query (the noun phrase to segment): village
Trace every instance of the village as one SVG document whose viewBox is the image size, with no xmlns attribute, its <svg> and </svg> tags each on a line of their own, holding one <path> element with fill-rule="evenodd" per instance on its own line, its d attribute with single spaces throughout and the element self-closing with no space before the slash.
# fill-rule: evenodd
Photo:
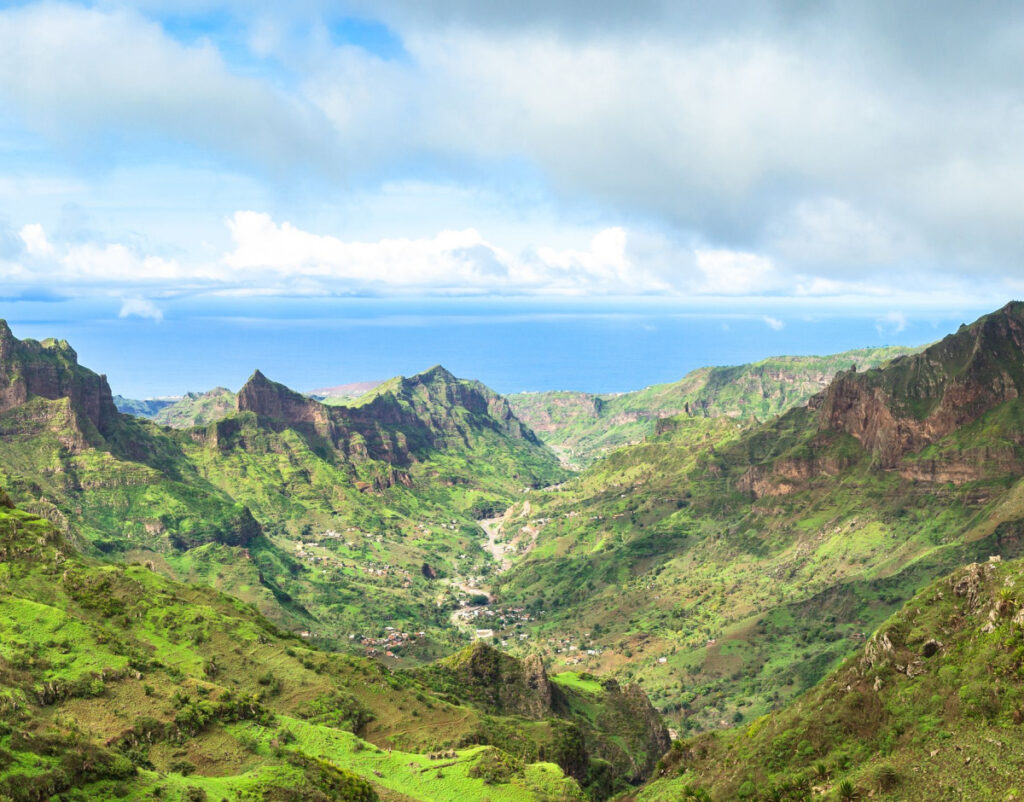
<svg viewBox="0 0 1024 802">
<path fill-rule="evenodd" d="M 398 653 L 405 647 L 416 643 L 418 639 L 425 637 L 425 631 L 411 632 L 401 631 L 393 627 L 387 626 L 383 637 L 376 638 L 372 637 L 361 637 L 358 642 L 363 646 L 367 657 L 384 657 L 396 659 L 400 656 Z M 355 639 L 356 635 L 350 635 L 350 639 Z"/>
</svg>

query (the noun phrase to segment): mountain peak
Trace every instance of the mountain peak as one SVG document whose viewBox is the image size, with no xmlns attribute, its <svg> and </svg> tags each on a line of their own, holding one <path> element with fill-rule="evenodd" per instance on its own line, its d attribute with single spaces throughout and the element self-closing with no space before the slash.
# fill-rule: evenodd
<svg viewBox="0 0 1024 802">
<path fill-rule="evenodd" d="M 973 421 L 997 405 L 1024 396 L 1024 303 L 1014 300 L 993 313 L 984 316 L 916 354 L 897 358 L 887 365 L 869 371 L 840 373 L 823 393 L 813 399 L 810 406 L 818 408 L 820 429 L 851 433 L 887 467 L 893 467 L 903 455 L 915 451 Z"/>
<path fill-rule="evenodd" d="M 457 381 L 457 377 L 448 370 L 442 364 L 437 364 L 411 377 L 427 380 Z"/>
<path fill-rule="evenodd" d="M 84 415 L 101 434 L 108 434 L 118 414 L 109 385 L 105 377 L 79 365 L 76 353 L 66 340 L 48 339 L 41 342 L 32 339 L 18 340 L 11 331 L 6 321 L 0 320 L 0 412 L 19 406 L 36 396 L 50 400 L 69 399 L 77 413 Z"/>
<path fill-rule="evenodd" d="M 250 411 L 263 416 L 287 420 L 298 419 L 305 420 L 308 416 L 308 407 L 312 404 L 319 404 L 281 384 L 269 379 L 257 368 L 237 394 L 236 406 L 239 411 Z"/>
</svg>

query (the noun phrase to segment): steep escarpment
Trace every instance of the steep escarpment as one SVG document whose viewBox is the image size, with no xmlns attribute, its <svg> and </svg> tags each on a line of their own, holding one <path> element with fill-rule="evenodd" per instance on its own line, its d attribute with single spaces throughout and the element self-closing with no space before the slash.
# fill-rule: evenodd
<svg viewBox="0 0 1024 802">
<path fill-rule="evenodd" d="M 4 408 L 0 410 L 0 484 L 20 505 L 49 519 L 89 554 L 146 562 L 176 578 L 204 582 L 238 595 L 281 623 L 336 645 L 357 646 L 347 635 L 364 631 L 374 636 L 382 616 L 414 632 L 427 628 L 446 639 L 453 593 L 440 593 L 434 579 L 482 569 L 487 558 L 478 541 L 475 519 L 505 508 L 524 486 L 547 484 L 565 477 L 556 457 L 513 417 L 505 401 L 478 383 L 459 380 L 440 367 L 407 379 L 397 379 L 367 403 L 354 407 L 329 407 L 255 373 L 237 395 L 225 390 L 187 398 L 197 416 L 231 403 L 231 410 L 204 425 L 176 431 L 114 410 L 105 379 L 77 365 L 73 350 L 63 342 L 19 342 L 4 328 L 1 370 Z M 421 573 L 423 563 L 433 566 L 430 580 Z"/>
<path fill-rule="evenodd" d="M 1020 398 L 1024 387 L 1024 303 L 1013 302 L 952 334 L 918 354 L 900 357 L 889 366 L 860 373 L 851 371 L 839 374 L 825 392 L 810 402 L 819 412 L 819 426 L 823 429 L 850 433 L 886 468 L 895 468 L 906 454 L 916 452 L 972 422 L 999 405 Z"/>
<path fill-rule="evenodd" d="M 351 406 L 341 408 L 351 421 L 371 420 L 409 430 L 423 430 L 414 445 L 437 448 L 472 443 L 474 427 L 488 429 L 504 436 L 536 446 L 541 446 L 535 434 L 516 417 L 508 401 L 479 382 L 459 379 L 439 365 L 412 377 L 398 377 L 378 386 Z"/>
<path fill-rule="evenodd" d="M 119 417 L 106 377 L 95 373 L 79 365 L 76 352 L 66 341 L 50 339 L 41 342 L 29 339 L 19 340 L 14 337 L 6 321 L 0 320 L 0 413 L 21 406 L 34 397 L 51 400 L 68 399 L 74 414 L 90 424 L 102 435 L 109 433 Z"/>
<path fill-rule="evenodd" d="M 759 424 L 682 415 L 663 423 L 644 443 L 618 450 L 566 484 L 532 495 L 501 522 L 505 539 L 529 537 L 530 549 L 493 588 L 502 602 L 545 611 L 542 632 L 555 667 L 614 670 L 621 680 L 641 679 L 654 704 L 683 729 L 718 729 L 757 718 L 808 688 L 923 583 L 969 559 L 1018 556 L 1024 504 L 1024 352 L 1021 348 L 1022 305 L 1011 304 L 917 355 L 899 359 L 880 369 L 842 373 L 814 403 Z"/>
<path fill-rule="evenodd" d="M 615 680 L 602 681 L 593 675 L 566 673 L 549 677 L 539 656 L 534 653 L 520 660 L 479 641 L 452 656 L 412 672 L 415 677 L 449 698 L 456 698 L 492 715 L 513 715 L 548 723 L 551 733 L 539 743 L 540 754 L 558 763 L 565 772 L 602 797 L 614 788 L 626 787 L 622 782 L 603 787 L 611 776 L 634 785 L 649 777 L 658 758 L 669 748 L 670 738 L 662 720 L 639 685 L 620 686 Z"/>
<path fill-rule="evenodd" d="M 277 430 L 293 429 L 317 440 L 327 442 L 348 457 L 372 459 L 402 466 L 428 458 L 431 453 L 446 451 L 468 451 L 496 438 L 547 460 L 553 466 L 554 458 L 540 443 L 533 432 L 518 420 L 505 399 L 478 382 L 459 379 L 439 365 L 412 377 L 398 377 L 378 386 L 354 404 L 329 406 L 272 381 L 257 370 L 237 395 L 237 410 L 255 414 L 263 426 Z"/>
</svg>

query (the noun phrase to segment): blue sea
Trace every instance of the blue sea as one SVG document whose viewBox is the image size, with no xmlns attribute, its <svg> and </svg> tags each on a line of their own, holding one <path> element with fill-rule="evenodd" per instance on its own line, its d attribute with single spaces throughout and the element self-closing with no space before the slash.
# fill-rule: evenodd
<svg viewBox="0 0 1024 802">
<path fill-rule="evenodd" d="M 162 320 L 118 317 L 120 299 L 10 302 L 0 310 L 18 337 L 64 337 L 75 347 L 83 364 L 107 376 L 115 393 L 140 399 L 226 386 L 236 390 L 257 367 L 271 378 L 299 390 L 413 374 L 439 363 L 461 377 L 476 378 L 502 393 L 564 389 L 598 392 L 623 392 L 677 379 L 700 366 L 744 363 L 779 354 L 822 354 L 871 345 L 920 345 L 936 340 L 991 309 L 902 312 L 891 310 L 821 309 L 781 302 L 693 304 L 675 299 L 603 299 L 599 300 L 310 298 L 222 299 L 161 300 Z"/>
</svg>

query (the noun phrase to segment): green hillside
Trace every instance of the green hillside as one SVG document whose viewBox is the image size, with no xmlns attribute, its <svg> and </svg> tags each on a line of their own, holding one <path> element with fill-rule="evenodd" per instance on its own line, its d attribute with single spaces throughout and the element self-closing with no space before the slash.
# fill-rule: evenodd
<svg viewBox="0 0 1024 802">
<path fill-rule="evenodd" d="M 236 408 L 236 395 L 226 388 L 218 387 L 203 393 L 190 392 L 179 398 L 171 399 L 150 399 L 142 400 L 130 399 L 117 395 L 112 399 L 119 412 L 154 421 L 161 425 L 179 429 L 186 429 L 211 423 L 221 419 L 234 412 Z"/>
<path fill-rule="evenodd" d="M 1023 521 L 1024 407 L 1008 371 L 993 380 L 984 351 L 972 347 L 1001 331 L 1011 340 L 1023 317 L 1020 306 L 1010 306 L 918 354 L 876 370 L 843 374 L 807 408 L 794 409 L 774 421 L 746 428 L 728 418 L 681 417 L 662 422 L 659 433 L 642 444 L 617 451 L 574 480 L 551 490 L 533 492 L 502 521 L 500 537 L 517 542 L 521 554 L 496 588 L 500 603 L 537 611 L 529 634 L 559 666 L 610 673 L 643 684 L 653 702 L 683 730 L 724 728 L 760 716 L 815 684 L 922 585 L 968 561 L 1020 554 L 1020 539 L 1005 536 Z M 877 436 L 890 454 L 899 438 L 885 432 L 906 432 L 904 375 L 938 363 L 946 353 L 980 353 L 931 383 L 935 413 L 916 442 L 895 461 L 882 462 L 871 438 Z M 955 404 L 962 416 L 952 428 L 942 429 L 950 397 L 974 397 L 974 405 Z M 872 398 L 873 414 L 845 413 L 853 396 Z M 836 389 L 865 386 L 864 396 Z M 869 420 L 864 431 L 851 425 Z"/>
<path fill-rule="evenodd" d="M 235 600 L 211 590 L 178 584 L 140 565 L 112 565 L 80 557 L 48 522 L 13 508 L 0 497 L 0 792 L 12 800 L 72 799 L 166 799 L 371 800 L 375 799 L 584 800 L 579 783 L 565 775 L 581 766 L 597 769 L 581 777 L 589 798 L 599 799 L 639 778 L 593 756 L 577 725 L 541 700 L 531 719 L 468 706 L 450 694 L 442 698 L 412 675 L 396 675 L 369 660 L 319 652 Z M 603 693 L 588 698 L 595 721 L 587 731 L 591 743 L 611 742 L 618 737 L 601 723 L 626 713 L 615 696 Z M 667 742 L 632 743 L 634 758 L 652 766 Z M 650 710 L 642 693 L 632 704 Z M 501 657 L 517 672 L 516 661 Z"/>
<path fill-rule="evenodd" d="M 546 392 L 514 394 L 508 397 L 515 414 L 573 465 L 586 466 L 621 446 L 639 441 L 653 432 L 657 420 L 681 414 L 698 417 L 729 417 L 744 421 L 765 421 L 806 402 L 811 396 L 825 388 L 836 373 L 854 366 L 861 370 L 880 365 L 896 357 L 919 350 L 899 347 L 880 347 L 854 350 L 827 356 L 782 356 L 734 367 L 708 367 L 693 371 L 677 382 L 652 386 L 638 391 L 612 395 L 571 392 Z"/>
<path fill-rule="evenodd" d="M 873 634 L 867 643 L 820 684 L 785 709 L 729 731 L 676 742 L 658 769 L 659 778 L 632 799 L 644 802 L 707 798 L 718 800 L 846 799 L 935 800 L 947 799 L 1008 800 L 1021 798 L 1024 757 L 1021 723 L 1024 718 L 1024 613 L 1024 561 L 975 563 L 929 585 Z"/>
<path fill-rule="evenodd" d="M 450 627 L 449 613 L 466 594 L 459 588 L 485 572 L 490 562 L 479 541 L 476 518 L 507 506 L 527 487 L 549 484 L 565 477 L 556 457 L 513 417 L 504 400 L 477 383 L 460 380 L 440 368 L 394 383 L 395 389 L 356 409 L 327 407 L 257 375 L 238 394 L 235 412 L 206 426 L 176 432 L 117 412 L 104 379 L 79 365 L 67 343 L 17 341 L 4 326 L 0 344 L 0 472 L 0 486 L 26 508 L 51 520 L 75 543 L 90 554 L 146 563 L 171 576 L 221 589 L 253 604 L 288 630 L 305 631 L 318 643 L 366 652 L 362 640 L 384 640 L 389 625 L 406 634 L 428 630 L 430 637 L 386 649 L 400 659 L 424 660 L 461 646 L 463 635 Z"/>
<path fill-rule="evenodd" d="M 234 412 L 236 408 L 236 395 L 222 386 L 203 393 L 188 393 L 174 403 L 158 410 L 152 417 L 154 421 L 162 425 L 178 429 L 186 429 L 198 426 L 203 426 L 221 419 Z"/>
<path fill-rule="evenodd" d="M 153 419 L 160 411 L 177 403 L 181 399 L 133 399 L 118 395 L 113 395 L 113 403 L 119 412 L 147 419 Z"/>
</svg>

